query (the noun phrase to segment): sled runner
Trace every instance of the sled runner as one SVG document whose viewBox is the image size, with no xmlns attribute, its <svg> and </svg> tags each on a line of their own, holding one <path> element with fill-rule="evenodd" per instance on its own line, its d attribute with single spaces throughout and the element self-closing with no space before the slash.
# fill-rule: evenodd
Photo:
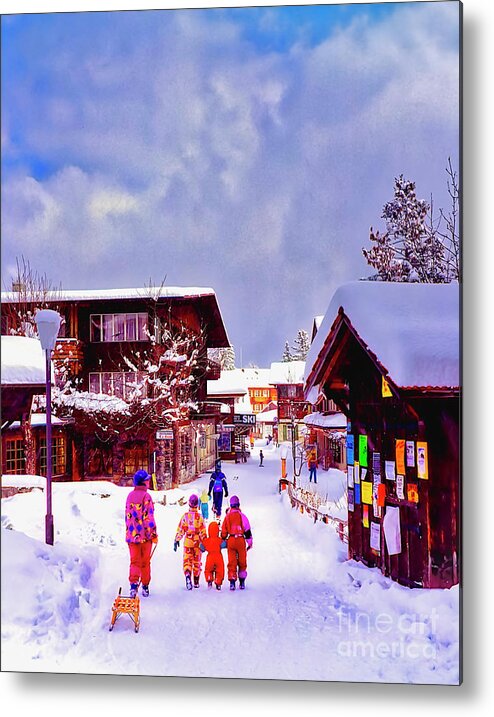
<svg viewBox="0 0 494 717">
<path fill-rule="evenodd" d="M 116 621 L 122 614 L 128 614 L 134 623 L 134 627 L 136 634 L 139 630 L 140 622 L 140 602 L 139 597 L 132 598 L 130 597 L 121 595 L 122 588 L 120 587 L 118 596 L 115 599 L 112 608 L 112 616 L 109 631 L 112 631 Z"/>
</svg>

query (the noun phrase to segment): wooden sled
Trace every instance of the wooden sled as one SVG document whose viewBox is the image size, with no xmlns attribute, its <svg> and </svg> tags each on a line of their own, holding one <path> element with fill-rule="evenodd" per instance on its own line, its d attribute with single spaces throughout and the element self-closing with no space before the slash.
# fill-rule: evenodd
<svg viewBox="0 0 494 717">
<path fill-rule="evenodd" d="M 140 622 L 140 601 L 138 595 L 134 598 L 121 595 L 122 588 L 120 587 L 118 596 L 115 599 L 112 608 L 112 616 L 109 631 L 112 631 L 116 621 L 122 614 L 128 614 L 134 623 L 134 627 L 136 634 L 139 630 Z"/>
</svg>

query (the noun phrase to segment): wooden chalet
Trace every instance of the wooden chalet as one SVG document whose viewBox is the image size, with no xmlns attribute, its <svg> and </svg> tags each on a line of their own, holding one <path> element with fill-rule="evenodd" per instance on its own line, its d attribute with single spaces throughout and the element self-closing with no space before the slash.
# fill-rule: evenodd
<svg viewBox="0 0 494 717">
<path fill-rule="evenodd" d="M 360 281 L 341 286 L 335 294 L 307 357 L 305 395 L 314 405 L 322 395 L 333 400 L 347 417 L 347 454 L 349 557 L 379 569 L 394 580 L 409 587 L 442 588 L 458 584 L 460 577 L 460 458 L 459 284 L 413 284 Z"/>
<path fill-rule="evenodd" d="M 215 294 L 212 289 L 172 287 L 160 288 L 60 291 L 51 299 L 45 297 L 42 305 L 19 303 L 17 292 L 2 292 L 2 333 L 9 333 L 15 326 L 17 312 L 50 306 L 62 314 L 62 324 L 52 357 L 59 385 L 67 376 L 76 381 L 78 391 L 85 395 L 89 406 L 93 396 L 126 400 L 141 382 L 142 370 L 135 357 L 151 356 L 159 362 L 160 377 L 173 369 L 173 363 L 182 357 L 171 356 L 166 337 L 153 344 L 149 336 L 163 336 L 163 327 L 172 332 L 184 331 L 201 338 L 199 359 L 189 373 L 196 378 L 187 416 L 172 422 L 164 415 L 151 425 L 141 420 L 137 428 L 126 426 L 115 434 L 106 436 L 84 420 L 81 413 L 75 421 L 71 445 L 65 447 L 71 459 L 65 461 L 71 479 L 105 479 L 127 483 L 137 469 L 143 468 L 156 475 L 158 487 L 167 487 L 189 481 L 214 464 L 216 424 L 219 418 L 219 406 L 207 403 L 206 388 L 207 379 L 219 377 L 219 367 L 207 359 L 207 348 L 228 347 L 229 343 Z"/>
<path fill-rule="evenodd" d="M 275 362 L 271 363 L 270 384 L 276 388 L 278 400 L 277 409 L 277 429 L 273 437 L 276 442 L 280 443 L 292 440 L 292 433 L 296 441 L 300 440 L 305 433 L 304 417 L 310 410 L 310 406 L 304 395 L 304 377 L 305 361 L 289 361 L 287 362 Z"/>
</svg>

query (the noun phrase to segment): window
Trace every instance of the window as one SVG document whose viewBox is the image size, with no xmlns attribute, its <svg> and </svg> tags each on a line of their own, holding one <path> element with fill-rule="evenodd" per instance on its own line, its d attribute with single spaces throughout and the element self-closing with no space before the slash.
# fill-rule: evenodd
<svg viewBox="0 0 494 717">
<path fill-rule="evenodd" d="M 52 476 L 63 475 L 66 471 L 66 449 L 65 436 L 61 435 L 52 437 Z M 42 438 L 40 441 L 40 471 L 41 475 L 46 475 L 47 471 L 47 461 L 46 438 Z"/>
<path fill-rule="evenodd" d="M 191 437 L 188 432 L 182 432 L 180 435 L 180 463 L 182 468 L 187 468 L 191 462 L 192 458 L 192 442 Z"/>
<path fill-rule="evenodd" d="M 23 439 L 6 439 L 6 461 L 5 472 L 8 474 L 21 474 L 25 473 L 26 460 Z"/>
<path fill-rule="evenodd" d="M 126 476 L 132 476 L 139 470 L 143 469 L 147 471 L 148 469 L 148 454 L 147 445 L 143 443 L 135 443 L 137 444 L 130 445 L 124 448 L 124 472 Z"/>
<path fill-rule="evenodd" d="M 147 329 L 148 317 L 146 312 L 139 313 L 99 314 L 92 314 L 90 317 L 90 342 L 112 342 L 135 341 L 144 341 L 148 340 Z"/>
<path fill-rule="evenodd" d="M 138 391 L 139 395 L 143 395 L 144 389 L 142 385 L 145 376 L 145 372 L 91 372 L 89 375 L 89 391 L 92 393 L 102 393 L 116 396 L 125 400 L 129 400 L 133 392 Z"/>
<path fill-rule="evenodd" d="M 292 384 L 287 386 L 287 396 L 290 398 L 295 398 L 297 395 L 297 386 Z"/>
<path fill-rule="evenodd" d="M 264 389 L 263 392 L 263 396 L 265 397 L 269 397 L 269 391 L 268 389 Z"/>
</svg>

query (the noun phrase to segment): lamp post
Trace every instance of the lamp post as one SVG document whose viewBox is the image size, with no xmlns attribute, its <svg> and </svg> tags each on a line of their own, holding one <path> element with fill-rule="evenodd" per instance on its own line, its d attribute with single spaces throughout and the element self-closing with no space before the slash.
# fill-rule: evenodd
<svg viewBox="0 0 494 717">
<path fill-rule="evenodd" d="M 47 504 L 45 520 L 45 542 L 51 546 L 54 542 L 54 527 L 52 509 L 52 436 L 51 413 L 51 352 L 54 348 L 61 321 L 61 317 L 56 311 L 48 309 L 44 309 L 37 312 L 35 316 L 35 320 L 42 349 L 45 351 L 46 369 L 46 500 Z"/>
</svg>

